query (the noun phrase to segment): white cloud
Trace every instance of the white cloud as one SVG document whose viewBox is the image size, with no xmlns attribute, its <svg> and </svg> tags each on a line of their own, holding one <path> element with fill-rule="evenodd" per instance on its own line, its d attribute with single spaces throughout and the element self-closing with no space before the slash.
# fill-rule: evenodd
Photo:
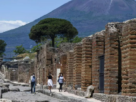
<svg viewBox="0 0 136 102">
<path fill-rule="evenodd" d="M 4 21 L 0 21 L 0 33 L 3 32 L 13 29 L 17 28 L 18 27 L 26 24 L 27 23 L 20 20 L 12 21 L 8 21 L 2 20 Z"/>
</svg>

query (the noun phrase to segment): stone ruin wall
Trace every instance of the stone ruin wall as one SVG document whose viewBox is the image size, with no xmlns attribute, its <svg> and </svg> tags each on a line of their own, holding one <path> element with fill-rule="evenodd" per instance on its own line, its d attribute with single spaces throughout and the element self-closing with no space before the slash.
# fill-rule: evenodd
<svg viewBox="0 0 136 102">
<path fill-rule="evenodd" d="M 42 45 L 40 49 L 37 54 L 37 56 L 34 63 L 35 66 L 34 71 L 36 75 L 37 79 L 37 83 L 40 84 L 44 85 L 47 84 L 47 79 L 49 78 L 47 78 L 50 71 L 52 73 L 54 77 L 53 79 L 53 83 L 56 84 L 56 79 L 55 81 L 56 77 L 56 71 L 54 61 L 54 49 L 49 47 L 48 45 Z"/>
<path fill-rule="evenodd" d="M 121 86 L 121 80 L 120 75 L 121 75 L 120 71 L 121 67 L 121 58 L 120 47 L 121 49 L 120 39 L 122 32 L 122 25 L 124 24 L 120 23 L 109 23 L 106 25 L 105 42 L 105 54 L 104 73 L 105 84 L 104 85 L 104 92 L 107 94 L 116 94 L 120 92 Z"/>
<path fill-rule="evenodd" d="M 123 25 L 122 36 L 122 48 L 121 46 L 122 52 L 122 93 L 123 95 L 136 96 L 136 82 L 135 78 L 136 76 L 136 19 L 134 20 L 132 20 L 124 22 L 125 24 Z"/>
<path fill-rule="evenodd" d="M 75 87 L 81 87 L 81 74 L 82 60 L 82 43 L 77 43 L 74 48 L 74 61 L 73 74 L 73 87 L 75 90 Z"/>
<path fill-rule="evenodd" d="M 135 56 L 136 32 L 136 20 L 131 20 L 126 22 L 120 23 L 114 22 L 116 23 L 108 23 L 105 30 L 97 33 L 87 38 L 93 39 L 89 41 L 88 42 L 89 47 L 90 46 L 88 51 L 85 52 L 83 49 L 85 49 L 85 43 L 83 38 L 82 44 L 74 47 L 74 50 L 72 51 L 73 55 L 73 57 L 69 56 L 70 50 L 67 54 L 67 61 L 68 59 L 67 68 L 67 83 L 71 83 L 69 81 L 70 75 L 69 73 L 73 73 L 72 77 L 73 77 L 73 87 L 74 89 L 76 85 L 81 85 L 81 90 L 86 90 L 87 87 L 85 83 L 89 82 L 88 86 L 92 84 L 93 85 L 95 86 L 95 92 L 100 92 L 99 85 L 99 78 L 100 74 L 99 72 L 100 62 L 99 57 L 103 55 L 104 55 L 104 93 L 107 94 L 117 94 L 121 92 L 122 90 L 122 95 L 128 95 L 132 96 L 136 95 L 135 86 L 135 79 L 134 81 L 136 70 L 136 64 L 135 60 L 136 56 Z M 85 53 L 88 53 L 89 58 L 88 63 L 85 59 Z M 69 63 L 70 60 L 71 62 L 71 57 L 74 61 L 74 63 Z M 70 72 L 72 71 L 68 69 L 70 65 L 72 70 L 73 67 L 73 72 Z M 84 79 L 85 77 L 84 78 L 85 74 L 88 79 Z M 84 64 L 84 61 L 86 61 L 86 64 Z M 84 66 L 88 66 L 89 67 L 84 67 Z M 86 81 L 89 80 L 90 82 Z"/>
<path fill-rule="evenodd" d="M 82 64 L 81 68 L 82 66 L 81 71 L 81 89 L 84 91 L 86 91 L 86 88 L 90 85 L 92 84 L 92 80 L 89 79 L 92 79 L 92 70 L 91 72 L 92 66 L 92 38 L 88 37 L 87 37 L 83 39 L 82 42 Z"/>
<path fill-rule="evenodd" d="M 36 77 L 37 76 L 35 72 L 37 72 L 35 71 L 36 67 L 36 58 L 34 59 L 29 63 L 31 64 L 29 70 L 27 71 L 28 75 L 27 78 L 27 82 L 31 83 L 30 82 L 30 78 L 33 72 L 34 73 L 35 73 Z"/>
<path fill-rule="evenodd" d="M 36 70 L 35 74 L 36 72 L 37 82 L 39 84 L 45 84 L 46 83 L 45 80 L 45 69 L 48 69 L 46 68 L 47 58 L 46 49 L 46 45 L 45 45 L 41 47 L 37 54 L 37 61 L 35 65 L 36 65 L 36 67 L 35 72 Z"/>
<path fill-rule="evenodd" d="M 99 92 L 99 73 L 100 69 L 99 71 L 100 64 L 99 59 L 100 56 L 104 55 L 104 39 L 105 31 L 101 31 L 103 32 L 98 32 L 93 35 L 92 38 L 92 84 L 95 88 L 95 92 L 99 93 L 97 92 Z"/>
<path fill-rule="evenodd" d="M 29 83 L 29 78 L 30 80 L 29 75 L 29 69 L 31 68 L 31 64 L 29 63 L 19 63 L 18 66 L 18 82 L 22 82 Z"/>
<path fill-rule="evenodd" d="M 55 85 L 57 81 L 56 80 L 57 75 L 56 74 L 57 68 L 60 68 L 62 73 L 64 73 L 65 78 L 67 78 L 66 75 L 66 70 L 65 72 L 67 65 L 66 66 L 67 60 L 67 54 L 65 57 L 65 53 L 71 49 L 72 49 L 75 44 L 65 43 L 67 44 L 61 44 L 59 48 L 57 49 L 55 49 L 51 47 L 47 44 L 43 45 L 42 46 L 38 52 L 37 51 L 37 56 L 35 60 L 34 65 L 35 66 L 34 71 L 37 77 L 37 83 L 40 84 L 47 84 L 48 74 L 50 71 L 53 75 L 53 82 Z"/>
<path fill-rule="evenodd" d="M 64 78 L 67 80 L 66 74 L 67 64 L 66 65 L 67 61 L 67 55 L 66 54 L 62 54 L 60 57 L 60 62 L 61 64 L 60 65 L 61 73 L 63 73 Z"/>
<path fill-rule="evenodd" d="M 66 65 L 67 63 L 66 76 L 66 81 L 67 79 L 66 84 L 67 87 L 72 87 L 73 85 L 73 69 L 74 65 L 73 67 L 74 61 L 73 63 L 74 59 L 73 61 L 74 57 L 74 55 L 73 50 L 70 50 L 67 54 L 67 61 Z"/>
<path fill-rule="evenodd" d="M 55 72 L 56 73 L 57 68 L 60 68 L 66 79 L 66 83 L 67 87 L 71 86 L 75 90 L 75 86 L 80 88 L 81 86 L 81 90 L 85 91 L 88 85 L 95 85 L 95 92 L 100 92 L 99 85 L 100 79 L 99 81 L 100 73 L 100 57 L 104 55 L 104 93 L 107 94 L 117 94 L 121 92 L 122 92 L 122 95 L 128 95 L 132 96 L 136 95 L 135 87 L 136 87 L 135 81 L 136 65 L 135 59 L 136 59 L 135 53 L 136 35 L 136 20 L 127 21 L 127 22 L 119 23 L 117 22 L 113 23 L 109 23 L 106 25 L 106 29 L 100 32 L 98 32 L 91 36 L 84 38 L 81 43 L 77 44 L 73 46 L 72 45 L 70 49 L 63 50 L 68 47 L 67 45 L 63 46 L 62 46 L 56 51 L 55 52 L 56 55 L 52 54 L 47 48 L 43 50 L 40 50 L 39 56 L 37 60 L 38 60 L 36 66 L 36 70 L 35 70 L 39 79 L 39 84 L 43 80 L 42 77 L 41 73 L 45 72 L 43 75 L 47 76 L 47 73 L 51 71 L 56 76 Z M 40 64 L 45 65 L 45 69 L 40 71 L 39 72 Z M 54 83 L 56 83 L 56 77 L 54 79 Z M 47 81 L 47 77 L 45 77 L 46 82 Z M 50 62 L 51 60 L 52 58 L 52 62 Z"/>
<path fill-rule="evenodd" d="M 19 71 L 15 68 L 9 68 L 8 71 L 8 79 L 12 81 L 17 81 L 18 79 L 18 73 L 17 72 Z M 17 71 L 12 71 L 15 70 Z"/>
</svg>

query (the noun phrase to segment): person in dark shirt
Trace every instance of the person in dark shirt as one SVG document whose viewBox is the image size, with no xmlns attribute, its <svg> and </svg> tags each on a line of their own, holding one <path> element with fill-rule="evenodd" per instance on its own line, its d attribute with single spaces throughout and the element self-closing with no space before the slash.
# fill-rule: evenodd
<svg viewBox="0 0 136 102">
<path fill-rule="evenodd" d="M 51 93 L 51 88 L 53 87 L 53 83 L 52 79 L 53 77 L 51 73 L 49 73 L 48 78 L 48 87 L 50 91 L 50 95 Z"/>
</svg>

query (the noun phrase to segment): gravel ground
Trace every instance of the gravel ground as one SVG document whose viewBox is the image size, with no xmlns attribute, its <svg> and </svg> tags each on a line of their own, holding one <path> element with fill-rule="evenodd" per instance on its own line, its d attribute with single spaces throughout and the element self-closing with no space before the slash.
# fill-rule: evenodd
<svg viewBox="0 0 136 102">
<path fill-rule="evenodd" d="M 23 91 L 28 90 L 30 90 L 30 87 L 16 86 L 10 85 L 9 89 L 10 87 L 10 89 L 15 88 L 19 88 L 20 90 L 20 92 L 11 92 L 3 93 L 3 97 L 4 99 L 8 99 L 22 102 L 30 102 L 41 101 L 48 100 L 50 102 L 61 102 L 59 99 L 53 98 L 43 94 L 39 93 L 34 94 L 34 92 L 32 95 L 30 91 L 26 92 Z"/>
</svg>

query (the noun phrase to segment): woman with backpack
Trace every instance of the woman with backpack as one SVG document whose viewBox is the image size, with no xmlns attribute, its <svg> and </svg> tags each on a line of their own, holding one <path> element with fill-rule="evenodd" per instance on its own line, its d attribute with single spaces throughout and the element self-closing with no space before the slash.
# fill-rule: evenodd
<svg viewBox="0 0 136 102">
<path fill-rule="evenodd" d="M 62 87 L 65 80 L 64 76 L 63 78 L 63 73 L 60 73 L 58 81 L 60 86 L 59 91 L 60 93 L 62 91 Z"/>
<path fill-rule="evenodd" d="M 35 93 L 36 80 L 35 74 L 34 72 L 30 78 L 31 82 L 31 93 L 35 92 L 33 93 Z"/>
<path fill-rule="evenodd" d="M 51 73 L 49 73 L 48 78 L 48 87 L 50 91 L 50 95 L 51 93 L 51 89 L 53 86 L 53 80 L 52 82 L 53 77 Z"/>
</svg>

